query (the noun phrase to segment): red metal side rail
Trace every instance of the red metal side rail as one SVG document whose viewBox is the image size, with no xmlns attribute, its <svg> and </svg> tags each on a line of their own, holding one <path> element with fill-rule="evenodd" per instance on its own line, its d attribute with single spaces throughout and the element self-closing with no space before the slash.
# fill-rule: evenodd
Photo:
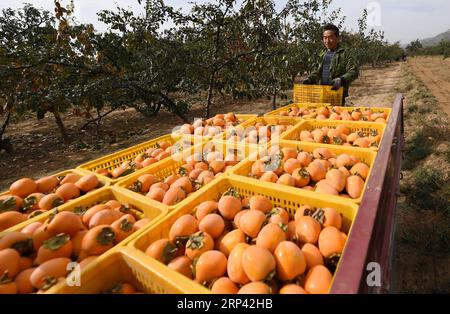
<svg viewBox="0 0 450 314">
<path fill-rule="evenodd" d="M 341 263 L 330 292 L 335 294 L 364 293 L 379 293 L 388 292 L 390 288 L 395 226 L 395 213 L 397 197 L 399 190 L 399 184 L 403 145 L 404 147 L 403 113 L 403 96 L 398 94 L 393 105 L 391 115 L 387 125 L 384 137 L 377 155 L 364 197 L 361 202 L 359 211 L 354 222 L 351 236 L 348 241 L 346 251 L 342 258 Z M 370 278 L 375 279 L 373 271 L 377 268 L 367 268 L 370 262 L 378 263 L 380 273 L 381 285 L 367 285 L 367 276 L 371 274 Z"/>
</svg>

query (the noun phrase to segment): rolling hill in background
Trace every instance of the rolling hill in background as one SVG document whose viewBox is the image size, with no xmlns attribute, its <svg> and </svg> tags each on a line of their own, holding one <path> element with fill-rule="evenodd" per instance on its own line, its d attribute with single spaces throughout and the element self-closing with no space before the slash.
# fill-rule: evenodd
<svg viewBox="0 0 450 314">
<path fill-rule="evenodd" d="M 450 29 L 434 37 L 428 38 L 421 40 L 422 45 L 425 47 L 427 47 L 435 45 L 439 43 L 443 40 L 450 41 Z"/>
</svg>

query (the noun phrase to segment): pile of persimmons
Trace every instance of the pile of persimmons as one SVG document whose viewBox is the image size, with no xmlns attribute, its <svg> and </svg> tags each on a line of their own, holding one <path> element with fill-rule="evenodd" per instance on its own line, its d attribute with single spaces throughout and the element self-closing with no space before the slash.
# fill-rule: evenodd
<svg viewBox="0 0 450 314">
<path fill-rule="evenodd" d="M 209 288 L 214 293 L 250 294 L 263 293 L 328 293 L 335 265 L 344 247 L 347 237 L 343 230 L 342 215 L 334 208 L 315 208 L 305 205 L 298 208 L 294 215 L 290 215 L 285 209 L 273 206 L 269 199 L 261 195 L 255 195 L 249 198 L 242 198 L 232 187 L 221 196 L 218 201 L 205 201 L 198 205 L 192 214 L 181 215 L 171 226 L 167 237 L 153 242 L 146 248 L 145 253 L 197 283 Z"/>
</svg>

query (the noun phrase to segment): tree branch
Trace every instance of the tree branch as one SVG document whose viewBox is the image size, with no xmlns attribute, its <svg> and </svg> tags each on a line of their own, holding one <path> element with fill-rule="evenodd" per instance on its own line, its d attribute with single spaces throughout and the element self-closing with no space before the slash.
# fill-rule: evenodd
<svg viewBox="0 0 450 314">
<path fill-rule="evenodd" d="M 183 122 L 188 123 L 189 123 L 189 121 L 184 114 L 180 112 L 177 106 L 168 96 L 161 92 L 159 92 L 159 95 L 168 103 L 169 103 L 175 112 L 175 114 L 183 120 Z"/>
<path fill-rule="evenodd" d="M 89 124 L 94 123 L 102 119 L 103 118 L 118 109 L 116 108 L 112 108 L 112 109 L 101 115 L 100 115 L 96 118 L 90 120 L 85 123 L 79 130 L 80 131 L 85 129 Z"/>
<path fill-rule="evenodd" d="M 228 60 L 218 67 L 215 68 L 215 72 L 219 71 L 226 66 L 242 57 L 247 56 L 245 55 L 250 55 L 254 53 L 261 52 L 261 50 L 253 49 L 253 50 L 243 53 L 236 55 L 230 59 Z"/>
<path fill-rule="evenodd" d="M 10 119 L 11 115 L 11 112 L 8 112 L 6 119 L 3 124 L 0 132 L 0 140 L 1 140 L 8 124 L 9 124 Z"/>
</svg>

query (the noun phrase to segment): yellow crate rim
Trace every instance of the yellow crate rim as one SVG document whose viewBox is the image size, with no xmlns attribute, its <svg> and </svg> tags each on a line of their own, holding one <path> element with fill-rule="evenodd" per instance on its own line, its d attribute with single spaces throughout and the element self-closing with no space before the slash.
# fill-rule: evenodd
<svg viewBox="0 0 450 314">
<path fill-rule="evenodd" d="M 263 115 L 266 117 L 275 116 L 279 116 L 280 112 L 288 110 L 295 106 L 300 107 L 312 108 L 324 106 L 327 107 L 331 107 L 333 106 L 329 103 L 318 103 L 298 102 L 294 102 L 290 104 L 271 111 Z M 303 119 L 305 118 L 299 117 L 295 117 L 298 118 Z"/>
<path fill-rule="evenodd" d="M 104 180 L 109 180 L 113 184 L 124 178 L 129 176 L 124 176 L 116 179 L 107 177 L 99 174 L 94 173 L 96 169 L 107 169 L 111 171 L 119 166 L 123 162 L 132 159 L 145 152 L 147 149 L 156 147 L 158 142 L 164 141 L 168 141 L 172 143 L 172 145 L 178 142 L 181 138 L 181 136 L 172 136 L 171 134 L 167 134 L 156 138 L 133 146 L 126 149 L 123 149 L 113 153 L 88 162 L 81 165 L 76 168 L 79 170 L 95 174 L 98 177 Z M 185 138 L 186 141 L 190 139 Z"/>
<path fill-rule="evenodd" d="M 226 130 L 215 136 L 203 136 L 199 135 L 183 134 L 176 134 L 178 133 L 173 134 L 173 136 L 180 137 L 188 139 L 192 141 L 197 140 L 195 141 L 199 141 L 203 140 L 205 142 L 216 139 L 222 139 L 227 130 Z M 255 114 L 235 114 L 239 121 L 242 121 L 236 126 L 239 126 L 243 124 L 253 120 L 259 116 Z"/>
<path fill-rule="evenodd" d="M 329 104 L 325 103 L 318 104 L 298 103 L 292 103 L 292 104 L 282 107 L 270 112 L 265 114 L 265 116 L 279 116 L 282 111 L 288 111 L 293 107 L 313 109 L 320 107 L 325 107 L 331 110 L 334 108 L 342 110 L 350 110 L 348 111 L 357 110 L 363 111 L 366 110 L 371 110 L 374 112 L 386 112 L 387 114 L 386 125 L 389 119 L 392 109 L 385 107 L 379 107 L 357 106 L 352 107 L 342 106 L 333 106 Z M 355 122 L 366 123 L 364 122 L 375 123 L 371 121 L 352 121 Z M 306 120 L 310 120 L 313 118 L 297 117 Z M 341 120 L 337 120 L 327 119 L 324 121 L 343 121 Z"/>
<path fill-rule="evenodd" d="M 369 172 L 364 184 L 362 192 L 359 198 L 355 199 L 348 199 L 343 197 L 319 193 L 314 191 L 305 191 L 295 187 L 283 186 L 283 189 L 299 192 L 299 191 L 320 195 L 328 199 L 331 198 L 336 198 L 342 200 L 347 200 L 359 204 L 364 196 L 377 154 L 370 150 L 352 147 L 346 148 L 346 146 L 329 145 L 313 143 L 289 141 L 285 140 L 280 140 L 278 144 L 280 148 L 288 147 L 303 150 L 311 153 L 314 149 L 324 147 L 336 154 L 342 154 L 344 153 L 358 157 L 362 161 L 369 165 Z M 247 179 L 254 183 L 259 182 L 264 185 L 272 187 L 279 186 L 276 183 L 262 182 L 256 179 L 248 177 L 252 164 L 256 161 L 250 160 L 250 157 L 236 165 L 231 171 L 231 174 L 246 178 Z M 270 144 L 274 145 L 275 143 Z"/>
<path fill-rule="evenodd" d="M 144 199 L 148 203 L 156 207 L 170 211 L 171 211 L 182 206 L 191 199 L 196 197 L 197 193 L 209 185 L 210 183 L 196 191 L 193 192 L 178 204 L 169 206 L 155 200 L 150 199 L 139 193 L 129 190 L 128 187 L 132 185 L 142 174 L 152 174 L 158 177 L 161 181 L 178 171 L 179 167 L 185 163 L 185 158 L 195 153 L 200 153 L 209 147 L 214 147 L 216 151 L 221 152 L 224 156 L 228 155 L 226 151 L 229 147 L 227 142 L 218 140 L 214 140 L 209 142 L 197 144 L 179 154 L 175 155 L 160 162 L 138 171 L 123 179 L 118 181 L 115 185 L 116 189 L 121 189 L 123 193 L 127 194 L 131 197 Z M 244 160 L 249 151 L 252 151 L 251 148 L 244 146 L 232 147 L 232 150 L 236 152 L 239 159 Z M 225 173 L 220 174 L 219 177 L 225 175 L 233 169 L 230 169 Z M 213 181 L 217 179 L 216 177 Z"/>
<path fill-rule="evenodd" d="M 360 132 L 358 131 L 369 132 L 374 130 L 381 134 L 380 141 L 380 145 L 383 138 L 386 126 L 384 123 L 369 122 L 349 121 L 325 120 L 303 120 L 303 121 L 290 130 L 281 135 L 280 138 L 282 140 L 287 140 L 291 141 L 302 142 L 300 139 L 300 133 L 305 130 L 310 131 L 319 128 L 326 127 L 330 127 L 335 128 L 340 125 L 345 125 L 349 127 L 352 132 Z M 328 146 L 342 146 L 344 145 L 317 143 L 318 144 L 322 144 Z M 366 150 L 377 151 L 370 148 L 360 148 Z M 350 146 L 343 146 L 349 148 L 355 148 Z"/>
<path fill-rule="evenodd" d="M 102 200 L 106 200 L 109 197 L 113 197 L 119 201 L 129 204 L 135 205 L 142 210 L 142 217 L 154 218 L 152 223 L 161 218 L 168 212 L 168 211 L 153 207 L 140 199 L 135 199 L 112 186 L 107 186 L 77 199 L 72 202 L 59 206 L 40 215 L 34 217 L 12 227 L 0 233 L 0 238 L 11 232 L 19 231 L 30 224 L 36 222 L 45 222 L 51 214 L 56 210 L 59 212 L 66 211 L 73 211 L 76 207 L 83 206 L 93 206 L 100 203 Z M 123 241 L 128 241 L 127 239 Z"/>
<path fill-rule="evenodd" d="M 293 98 L 294 102 L 303 102 L 320 103 L 324 103 L 328 102 L 335 106 L 342 105 L 343 99 L 343 87 L 339 88 L 336 92 L 332 90 L 332 86 L 322 85 L 314 85 L 294 84 L 293 93 Z"/>
<path fill-rule="evenodd" d="M 293 117 L 271 116 L 272 117 L 265 116 L 261 116 L 263 117 L 258 117 L 247 121 L 236 127 L 228 130 L 221 135 L 218 139 L 220 140 L 229 141 L 227 138 L 235 128 L 242 128 L 244 129 L 254 125 L 257 123 L 262 122 L 266 124 L 275 125 L 289 125 L 294 127 L 301 123 L 303 119 L 297 117 Z M 282 133 L 280 137 L 290 131 L 290 130 Z M 255 143 L 251 143 L 248 145 L 260 145 Z M 245 143 L 239 142 L 241 145 Z"/>
<path fill-rule="evenodd" d="M 300 205 L 307 204 L 316 207 L 333 207 L 340 212 L 343 216 L 344 229 L 350 238 L 352 224 L 357 214 L 358 206 L 354 203 L 336 198 L 323 198 L 317 193 L 304 193 L 308 191 L 298 191 L 286 190 L 278 186 L 269 186 L 240 177 L 232 175 L 228 177 L 223 177 L 211 184 L 209 188 L 205 190 L 189 203 L 171 213 L 154 225 L 147 227 L 145 231 L 135 238 L 128 244 L 128 248 L 133 255 L 144 263 L 151 272 L 160 276 L 171 282 L 177 283 L 178 287 L 172 290 L 166 291 L 166 293 L 198 293 L 198 289 L 204 289 L 206 294 L 211 292 L 195 282 L 176 272 L 145 254 L 144 251 L 153 241 L 167 237 L 171 226 L 176 219 L 182 215 L 193 213 L 197 205 L 206 200 L 217 200 L 224 191 L 231 187 L 236 188 L 239 193 L 245 197 L 256 195 L 263 195 L 269 198 L 275 206 L 283 207 L 293 216 Z M 184 287 L 189 287 L 188 292 Z"/>
<path fill-rule="evenodd" d="M 48 294 L 96 294 L 110 287 L 115 283 L 120 281 L 130 283 L 140 291 L 146 293 L 162 294 L 168 291 L 175 293 L 193 293 L 197 294 L 204 293 L 208 293 L 208 289 L 200 287 L 194 290 L 189 286 L 182 282 L 174 281 L 164 276 L 164 271 L 159 271 L 158 265 L 151 268 L 133 253 L 133 249 L 126 247 L 118 247 L 110 250 L 93 261 L 84 268 L 80 273 L 80 286 L 73 285 L 69 285 L 65 282 L 59 283 L 45 292 Z"/>
<path fill-rule="evenodd" d="M 16 225 L 2 231 L 0 231 L 0 237 L 1 237 L 5 234 L 11 231 L 15 231 L 17 226 L 18 227 L 27 225 L 31 221 L 35 221 L 34 219 L 42 216 L 48 214 L 48 212 L 44 212 L 44 213 L 38 215 L 34 217 Z M 84 176 L 90 174 L 85 172 L 80 171 L 77 169 L 69 169 L 71 170 L 67 170 L 50 175 L 48 176 L 63 176 L 71 173 L 78 174 Z M 86 194 L 74 199 L 70 200 L 57 208 L 64 208 L 68 206 L 70 206 L 74 203 L 80 200 L 82 200 L 89 196 L 91 194 Z M 101 189 L 110 185 L 110 182 L 106 180 L 99 178 L 99 180 L 103 185 L 103 187 L 96 190 L 97 191 Z M 7 195 L 10 193 L 6 191 L 2 193 L 1 192 L 0 196 Z M 50 212 L 52 211 L 51 209 Z"/>
<path fill-rule="evenodd" d="M 354 110 L 358 110 L 362 111 L 371 109 L 374 112 L 386 112 L 387 114 L 386 125 L 389 120 L 392 110 L 391 108 L 381 107 L 362 107 L 364 106 L 354 107 L 332 106 L 328 104 L 306 104 L 302 103 L 298 104 L 294 103 L 287 106 L 278 109 L 268 113 L 267 116 L 273 116 L 271 115 L 279 116 L 280 112 L 285 110 L 289 110 L 293 107 L 313 109 L 320 107 L 325 107 L 331 110 L 335 109 L 352 111 Z M 363 121 L 353 121 L 363 123 L 367 122 L 370 123 L 375 123 L 371 121 L 367 121 L 361 120 Z M 312 118 L 301 117 L 301 119 L 308 120 L 315 120 Z M 343 121 L 341 120 L 337 120 L 327 119 L 324 121 Z"/>
</svg>

